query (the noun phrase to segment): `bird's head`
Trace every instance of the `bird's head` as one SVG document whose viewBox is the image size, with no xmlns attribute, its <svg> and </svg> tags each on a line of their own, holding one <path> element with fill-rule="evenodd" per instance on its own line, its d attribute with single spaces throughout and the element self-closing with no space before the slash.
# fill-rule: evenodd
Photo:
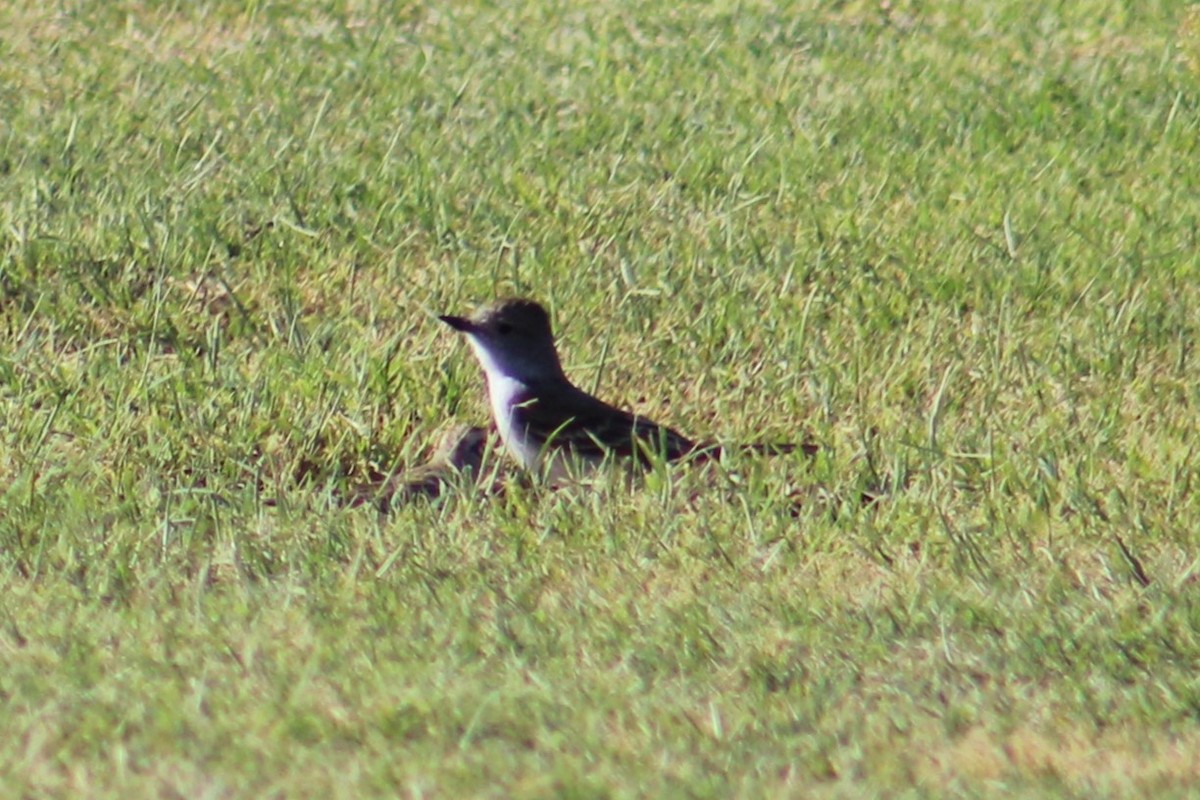
<svg viewBox="0 0 1200 800">
<path fill-rule="evenodd" d="M 438 317 L 452 328 L 467 335 L 482 365 L 490 377 L 496 374 L 526 382 L 562 377 L 563 373 L 556 350 L 549 316 L 544 307 L 534 300 L 525 298 L 511 298 L 497 301 L 480 309 L 469 317 L 445 315 Z"/>
</svg>

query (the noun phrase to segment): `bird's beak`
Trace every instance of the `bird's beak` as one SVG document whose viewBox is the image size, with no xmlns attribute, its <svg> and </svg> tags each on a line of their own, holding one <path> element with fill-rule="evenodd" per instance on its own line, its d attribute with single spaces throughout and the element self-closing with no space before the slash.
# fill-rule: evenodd
<svg viewBox="0 0 1200 800">
<path fill-rule="evenodd" d="M 475 332 L 476 328 L 475 324 L 471 320 L 462 317 L 446 315 L 441 315 L 439 319 L 457 331 L 469 334 Z"/>
</svg>

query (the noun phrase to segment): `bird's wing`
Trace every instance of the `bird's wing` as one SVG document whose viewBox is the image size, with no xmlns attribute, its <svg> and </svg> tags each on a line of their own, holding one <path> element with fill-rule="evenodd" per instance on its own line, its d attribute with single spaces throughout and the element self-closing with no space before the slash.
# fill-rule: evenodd
<svg viewBox="0 0 1200 800">
<path fill-rule="evenodd" d="M 669 461 L 692 452 L 695 446 L 691 440 L 671 429 L 612 406 L 571 386 L 555 392 L 553 404 L 542 402 L 534 395 L 514 407 L 514 423 L 523 428 L 536 440 L 565 446 L 577 455 L 590 460 L 599 460 L 608 455 L 632 457 L 645 462 L 650 454 L 659 453 Z"/>
</svg>

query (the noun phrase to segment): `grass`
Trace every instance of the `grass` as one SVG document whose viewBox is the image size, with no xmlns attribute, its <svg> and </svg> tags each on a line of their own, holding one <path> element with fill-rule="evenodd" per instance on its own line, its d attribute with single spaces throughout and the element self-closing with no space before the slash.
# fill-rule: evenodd
<svg viewBox="0 0 1200 800">
<path fill-rule="evenodd" d="M 7 3 L 0 11 L 0 420 L 0 773 L 10 796 L 162 797 L 318 796 L 1187 796 L 1195 788 L 1200 727 L 1196 357 L 1200 12 L 1179 3 L 865 3 L 467 4 L 438 9 L 400 3 Z M 503 499 L 461 496 L 380 516 L 333 500 L 365 475 L 417 461 L 448 420 L 484 421 L 480 375 L 466 348 L 432 316 L 511 292 L 533 293 L 553 308 L 569 372 L 583 385 L 694 435 L 730 440 L 813 438 L 827 446 L 819 459 L 740 460 L 733 482 L 683 470 L 655 473 L 633 492 L 616 480 L 560 491 L 514 485 Z M 884 501 L 861 508 L 859 493 L 883 486 Z"/>
</svg>

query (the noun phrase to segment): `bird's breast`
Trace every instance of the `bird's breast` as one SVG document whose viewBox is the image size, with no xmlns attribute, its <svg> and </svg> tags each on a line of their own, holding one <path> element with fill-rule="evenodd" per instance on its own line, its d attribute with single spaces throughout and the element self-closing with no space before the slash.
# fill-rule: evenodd
<svg viewBox="0 0 1200 800">
<path fill-rule="evenodd" d="M 504 375 L 489 377 L 489 394 L 493 415 L 500 437 L 511 454 L 525 467 L 529 469 L 536 468 L 540 454 L 540 443 L 531 440 L 526 430 L 518 424 L 516 410 L 521 404 L 534 401 L 534 395 L 525 384 L 520 381 Z"/>
</svg>

